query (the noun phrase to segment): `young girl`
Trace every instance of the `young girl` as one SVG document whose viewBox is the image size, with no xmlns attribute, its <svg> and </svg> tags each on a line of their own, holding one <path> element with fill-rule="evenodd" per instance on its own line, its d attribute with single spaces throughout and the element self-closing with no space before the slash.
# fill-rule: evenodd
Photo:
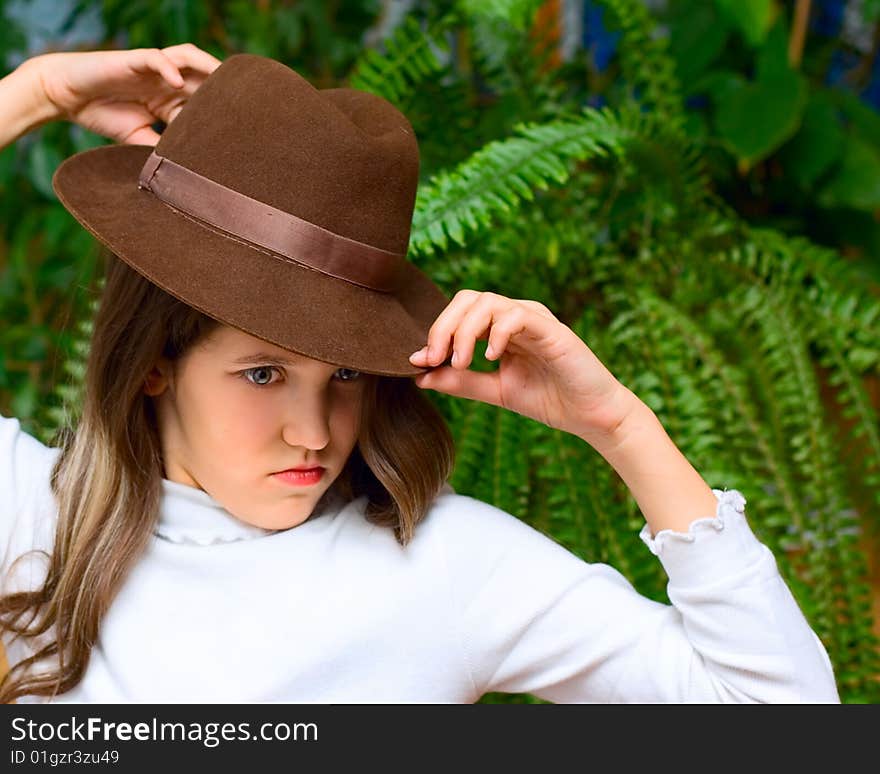
<svg viewBox="0 0 880 774">
<path fill-rule="evenodd" d="M 0 628 L 11 668 L 0 686 L 3 702 L 475 702 L 488 692 L 527 692 L 554 702 L 839 702 L 830 659 L 780 575 L 773 554 L 750 530 L 739 491 L 710 489 L 673 443 L 651 410 L 609 372 L 581 339 L 540 302 L 465 289 L 449 299 L 404 257 L 417 184 L 418 154 L 412 127 L 388 101 L 349 89 L 319 90 L 275 60 L 240 53 L 221 62 L 188 43 L 160 50 L 61 52 L 32 58 L 0 81 L 0 147 L 53 118 L 71 120 L 118 142 L 67 158 L 52 180 L 64 206 L 108 248 L 107 277 L 88 361 L 81 419 L 55 449 L 22 432 L 18 419 L 0 417 Z M 586 563 L 549 537 L 492 505 L 455 492 L 447 482 L 455 461 L 451 435 L 424 388 L 501 406 L 582 438 L 615 467 L 647 519 L 639 536 L 668 572 L 670 606 L 640 596 L 621 573 L 604 563 Z M 470 371 L 476 340 L 487 340 L 497 372 Z M 151 127 L 158 119 L 168 124 L 160 137 Z"/>
</svg>

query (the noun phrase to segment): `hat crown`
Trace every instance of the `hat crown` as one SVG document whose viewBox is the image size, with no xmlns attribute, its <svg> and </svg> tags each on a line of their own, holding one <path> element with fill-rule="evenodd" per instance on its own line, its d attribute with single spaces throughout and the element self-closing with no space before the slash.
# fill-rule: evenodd
<svg viewBox="0 0 880 774">
<path fill-rule="evenodd" d="M 351 88 L 317 89 L 294 70 L 275 60 L 252 54 L 236 54 L 226 58 L 200 86 L 162 134 L 154 152 L 228 188 L 348 238 L 390 251 L 406 254 L 418 182 L 419 154 L 417 140 L 408 119 L 387 100 L 371 93 Z"/>
</svg>

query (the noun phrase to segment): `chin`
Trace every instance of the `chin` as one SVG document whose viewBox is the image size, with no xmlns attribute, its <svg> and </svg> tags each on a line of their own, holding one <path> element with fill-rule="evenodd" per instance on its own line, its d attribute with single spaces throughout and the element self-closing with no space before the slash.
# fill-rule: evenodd
<svg viewBox="0 0 880 774">
<path fill-rule="evenodd" d="M 274 523 L 258 524 L 265 529 L 279 529 L 283 530 L 292 528 L 301 524 L 308 520 L 314 512 L 315 506 L 314 502 L 304 502 L 301 495 L 297 501 L 301 503 L 300 507 L 294 508 L 290 508 L 290 501 L 287 502 L 288 507 L 281 513 Z"/>
</svg>

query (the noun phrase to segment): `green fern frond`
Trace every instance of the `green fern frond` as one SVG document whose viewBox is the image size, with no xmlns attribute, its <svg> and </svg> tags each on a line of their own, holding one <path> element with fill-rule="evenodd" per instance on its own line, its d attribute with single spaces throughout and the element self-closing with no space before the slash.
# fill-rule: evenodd
<svg viewBox="0 0 880 774">
<path fill-rule="evenodd" d="M 628 133 L 620 124 L 614 112 L 609 109 L 583 108 L 583 115 L 543 124 L 519 124 L 514 128 L 519 136 L 493 141 L 473 154 L 454 170 L 438 174 L 419 189 L 415 206 L 409 249 L 414 253 L 431 253 L 437 248 L 448 249 L 448 237 L 460 245 L 465 245 L 467 231 L 475 232 L 492 224 L 517 217 L 517 207 L 524 200 L 534 200 L 533 189 L 547 190 L 550 181 L 561 184 L 568 180 L 575 162 L 611 154 L 621 156 Z"/>
<path fill-rule="evenodd" d="M 523 520 L 528 520 L 528 507 L 529 475 L 531 467 L 529 455 L 523 453 L 528 435 L 527 424 L 532 420 L 499 407 L 495 413 L 495 433 L 485 457 L 485 467 L 490 475 L 492 497 L 491 501 L 507 512 Z"/>
<path fill-rule="evenodd" d="M 656 189 L 673 218 L 702 219 L 709 208 L 715 206 L 716 199 L 701 147 L 677 128 L 669 124 L 656 121 L 654 114 L 648 113 L 636 106 L 629 105 L 618 108 L 619 122 L 631 139 L 628 145 L 627 158 L 632 166 L 632 174 L 644 189 Z"/>
<path fill-rule="evenodd" d="M 587 453 L 588 449 L 582 440 L 567 433 L 557 431 L 548 434 L 532 448 L 534 453 L 540 455 L 540 461 L 535 468 L 535 476 L 544 484 L 545 500 L 550 516 L 547 527 L 556 540 L 588 561 L 595 561 L 601 552 L 601 544 L 596 496 L 589 486 L 589 477 L 584 471 L 590 464 Z"/>
<path fill-rule="evenodd" d="M 755 303 L 752 312 L 760 327 L 759 345 L 773 376 L 776 399 L 784 405 L 781 414 L 790 443 L 790 453 L 801 474 L 801 518 L 804 528 L 799 537 L 804 543 L 800 575 L 812 587 L 806 612 L 828 649 L 832 662 L 850 674 L 847 688 L 859 690 L 865 687 L 864 661 L 875 659 L 860 649 L 876 650 L 876 641 L 859 609 L 871 598 L 864 557 L 852 550 L 852 544 L 861 530 L 854 510 L 848 507 L 840 451 L 827 424 L 809 354 L 809 340 L 804 330 L 802 317 L 796 322 L 797 306 L 792 288 L 773 287 L 770 291 L 772 305 Z M 854 647 L 853 627 L 858 629 L 858 647 Z"/>
<path fill-rule="evenodd" d="M 480 18 L 499 20 L 506 22 L 512 29 L 523 32 L 529 27 L 537 10 L 542 4 L 542 0 L 458 0 L 457 5 L 463 15 L 471 19 Z"/>
<path fill-rule="evenodd" d="M 450 431 L 455 439 L 456 453 L 455 468 L 449 482 L 457 492 L 466 492 L 471 496 L 491 503 L 492 487 L 490 477 L 486 475 L 486 453 L 491 447 L 496 430 L 495 421 L 496 407 L 477 401 L 461 402 L 460 412 L 450 419 Z"/>
<path fill-rule="evenodd" d="M 73 428 L 78 424 L 82 409 L 85 371 L 91 344 L 94 317 L 100 302 L 100 296 L 104 288 L 105 280 L 102 276 L 98 281 L 98 291 L 96 296 L 87 303 L 87 316 L 76 323 L 75 331 L 68 354 L 63 363 L 63 370 L 66 375 L 55 382 L 50 399 L 37 424 L 36 435 L 44 443 L 51 446 L 56 445 L 62 433 Z"/>
<path fill-rule="evenodd" d="M 866 351 L 853 349 L 843 338 L 838 330 L 827 326 L 823 330 L 822 342 L 824 349 L 819 361 L 832 372 L 829 378 L 830 384 L 840 386 L 836 401 L 843 406 L 842 417 L 858 420 L 852 428 L 849 439 L 852 444 L 862 437 L 865 442 L 860 453 L 848 457 L 852 464 L 858 466 L 858 474 L 863 486 L 874 492 L 874 505 L 880 506 L 880 419 L 872 404 L 861 375 L 867 362 L 874 362 L 874 352 L 867 352 L 868 361 L 859 357 Z M 880 529 L 880 518 L 869 522 L 875 530 Z"/>
<path fill-rule="evenodd" d="M 638 0 L 599 0 L 610 13 L 608 27 L 621 30 L 622 38 L 618 46 L 624 81 L 635 89 L 633 97 L 646 108 L 655 122 L 666 126 L 671 132 L 682 133 L 685 117 L 681 87 L 676 73 L 674 59 L 667 53 L 668 43 L 664 38 L 655 34 L 655 24 L 645 3 Z"/>
<path fill-rule="evenodd" d="M 417 90 L 410 93 L 399 106 L 409 119 L 418 138 L 420 159 L 419 175 L 421 180 L 427 180 L 433 175 L 459 163 L 469 155 L 470 149 L 462 137 L 473 137 L 479 119 L 469 104 L 470 85 L 461 79 L 450 79 L 449 83 L 426 82 Z M 438 114 L 444 115 L 444 121 L 438 125 L 435 120 Z M 474 141 L 476 147 L 480 141 Z"/>
<path fill-rule="evenodd" d="M 527 119 L 542 121 L 554 117 L 560 102 L 558 89 L 562 86 L 552 74 L 554 68 L 548 64 L 555 52 L 552 46 L 536 46 L 533 35 L 523 33 L 527 28 L 531 28 L 541 0 L 503 0 L 499 2 L 485 2 L 479 0 L 459 4 L 467 23 L 459 40 L 469 73 L 478 73 L 481 94 L 528 94 L 528 106 L 521 104 L 519 110 L 508 112 L 513 115 L 522 115 L 523 111 L 528 111 Z M 497 110 L 496 115 L 503 120 L 504 112 Z"/>
<path fill-rule="evenodd" d="M 769 228 L 749 230 L 750 238 L 763 254 L 772 254 L 774 260 L 767 264 L 773 276 L 779 279 L 783 271 L 790 282 L 796 282 L 805 292 L 804 312 L 814 310 L 821 313 L 825 321 L 849 339 L 848 346 L 856 348 L 859 358 L 865 362 L 865 371 L 880 375 L 880 300 L 866 287 L 863 279 L 840 253 L 817 245 L 802 237 L 789 237 Z"/>
<path fill-rule="evenodd" d="M 664 320 L 663 337 L 680 338 L 682 347 L 693 354 L 692 369 L 695 375 L 693 400 L 698 405 L 712 406 L 711 413 L 703 417 L 707 432 L 715 441 L 712 448 L 698 441 L 691 447 L 679 444 L 707 479 L 743 491 L 748 496 L 751 491 L 763 490 L 759 506 L 751 515 L 756 535 L 780 556 L 780 564 L 787 564 L 786 551 L 800 548 L 800 543 L 791 539 L 792 524 L 800 530 L 802 523 L 795 476 L 787 461 L 787 452 L 768 431 L 768 422 L 758 414 L 760 399 L 748 377 L 766 371 L 758 353 L 729 340 L 730 327 L 715 325 L 718 319 L 738 327 L 740 334 L 747 329 L 744 307 L 738 288 L 721 301 L 717 312 L 707 312 L 702 325 L 692 316 L 656 295 L 643 293 L 643 302 L 654 308 L 656 316 Z"/>
<path fill-rule="evenodd" d="M 831 384 L 843 383 L 846 389 L 838 395 L 839 402 L 848 406 L 843 416 L 860 419 L 853 431 L 853 438 L 864 436 L 867 446 L 864 455 L 859 457 L 866 486 L 876 482 L 880 463 L 880 436 L 876 414 L 860 381 L 865 374 L 880 374 L 880 339 L 876 322 L 880 317 L 880 301 L 855 280 L 851 269 L 838 253 L 811 244 L 801 238 L 787 238 L 771 229 L 751 229 L 747 233 L 750 240 L 716 256 L 724 266 L 734 265 L 749 270 L 745 278 L 751 285 L 771 283 L 775 286 L 788 286 L 797 289 L 794 298 L 810 344 L 820 351 L 820 362 L 832 369 Z M 880 504 L 880 489 L 874 488 L 873 495 L 876 503 Z M 880 523 L 876 518 L 872 523 L 875 529 Z"/>
<path fill-rule="evenodd" d="M 373 48 L 365 49 L 353 67 L 348 80 L 348 86 L 378 95 L 397 105 L 421 83 L 442 71 L 445 66 L 437 58 L 435 50 L 447 52 L 450 48 L 442 35 L 455 19 L 454 14 L 449 14 L 440 20 L 427 32 L 422 29 L 417 19 L 411 15 L 406 16 L 390 37 L 382 41 L 385 51 L 384 55 Z"/>
<path fill-rule="evenodd" d="M 836 591 L 848 601 L 849 613 L 845 621 L 837 621 L 841 643 L 848 650 L 849 661 L 838 657 L 841 668 L 838 677 L 850 689 L 860 694 L 865 686 L 863 680 L 865 675 L 880 674 L 880 641 L 875 636 L 870 624 L 871 594 L 865 557 L 858 547 L 859 523 L 837 524 L 829 526 L 828 533 L 832 544 L 836 544 L 839 552 L 838 564 L 843 586 Z M 861 479 L 860 484 L 873 493 L 875 506 L 880 502 L 880 423 L 862 382 L 847 356 L 847 347 L 839 332 L 826 326 L 822 331 L 824 348 L 820 361 L 831 370 L 830 383 L 843 386 L 837 395 L 838 402 L 850 408 L 842 413 L 845 417 L 860 419 L 851 433 L 851 442 L 864 435 L 867 442 L 865 451 L 848 455 L 849 464 L 858 468 L 854 478 Z M 868 521 L 874 530 L 876 540 L 879 520 Z M 880 695 L 880 686 L 874 685 L 875 696 Z M 848 510 L 844 513 L 849 517 L 856 512 Z M 842 607 L 838 601 L 837 611 L 841 614 Z"/>
</svg>

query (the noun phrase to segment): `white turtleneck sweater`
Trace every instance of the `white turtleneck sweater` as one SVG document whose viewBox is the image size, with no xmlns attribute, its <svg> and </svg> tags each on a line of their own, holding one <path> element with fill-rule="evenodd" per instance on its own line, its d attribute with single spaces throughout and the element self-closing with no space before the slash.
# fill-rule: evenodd
<svg viewBox="0 0 880 774">
<path fill-rule="evenodd" d="M 739 491 L 714 489 L 718 511 L 694 522 L 688 534 L 665 530 L 653 537 L 646 523 L 639 536 L 667 573 L 670 606 L 642 597 L 619 571 L 604 563 L 587 563 L 547 536 L 499 508 L 444 487 L 407 548 L 399 546 L 390 529 L 370 525 L 364 517 L 365 496 L 347 503 L 325 497 L 309 520 L 289 530 L 269 531 L 239 521 L 202 490 L 164 479 L 161 515 L 154 537 L 107 613 L 82 682 L 53 702 L 135 702 L 472 703 L 490 691 L 532 694 L 554 702 L 840 702 L 830 660 L 778 571 L 773 553 L 750 530 Z M 34 546 L 51 552 L 56 513 L 48 476 L 58 452 L 22 431 L 18 420 L 0 417 L 0 543 L 2 592 L 32 588 L 45 576 L 45 560 L 25 560 L 6 578 L 12 560 Z M 10 665 L 33 652 L 2 634 Z M 46 703 L 45 697 L 23 697 L 18 703 Z"/>
</svg>

